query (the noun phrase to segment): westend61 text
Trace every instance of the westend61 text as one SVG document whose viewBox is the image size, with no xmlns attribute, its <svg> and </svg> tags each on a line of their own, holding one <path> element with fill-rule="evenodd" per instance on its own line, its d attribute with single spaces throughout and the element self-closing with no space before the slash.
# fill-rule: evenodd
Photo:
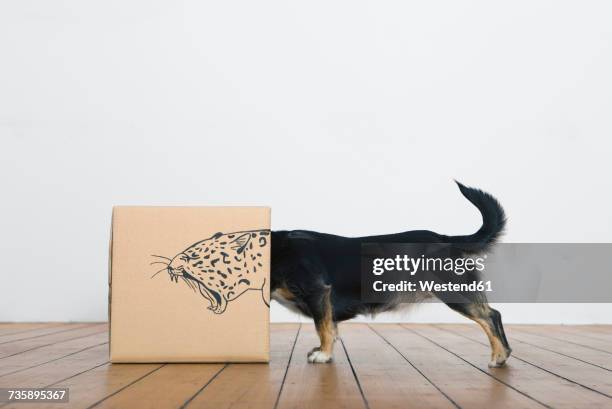
<svg viewBox="0 0 612 409">
<path fill-rule="evenodd" d="M 416 282 L 402 281 L 395 283 L 385 283 L 381 281 L 375 281 L 373 284 L 374 291 L 379 292 L 412 292 L 416 291 L 433 292 L 491 292 L 492 288 L 491 281 L 474 281 L 470 283 L 454 283 L 450 282 L 444 283 L 437 283 L 433 281 L 420 281 Z"/>
</svg>

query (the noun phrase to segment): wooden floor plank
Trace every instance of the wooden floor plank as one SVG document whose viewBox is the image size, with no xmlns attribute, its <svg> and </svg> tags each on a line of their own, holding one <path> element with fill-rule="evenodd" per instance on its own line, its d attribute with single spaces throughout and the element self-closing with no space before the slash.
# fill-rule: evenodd
<svg viewBox="0 0 612 409">
<path fill-rule="evenodd" d="M 65 358 L 12 374 L 6 376 L 0 377 L 0 387 L 29 388 L 44 387 L 59 382 L 100 365 L 108 361 L 108 344 L 104 344 L 83 351 Z"/>
<path fill-rule="evenodd" d="M 0 336 L 23 333 L 31 331 L 45 328 L 56 327 L 61 326 L 66 324 L 58 323 L 0 323 Z"/>
<path fill-rule="evenodd" d="M 390 345 L 367 325 L 363 324 L 346 324 L 340 326 L 340 336 L 359 380 L 364 394 L 371 409 L 401 409 L 442 408 L 446 409 L 455 408 L 455 405 L 409 363 Z"/>
<path fill-rule="evenodd" d="M 133 407 L 136 401 L 139 407 L 153 408 L 179 408 L 195 395 L 210 380 L 225 368 L 225 364 L 167 364 L 136 382 L 92 406 L 96 408 L 116 408 L 121 409 Z"/>
<path fill-rule="evenodd" d="M 597 338 L 606 341 L 612 341 L 612 325 L 608 325 L 604 326 L 600 325 L 589 325 L 585 326 L 575 325 L 557 325 L 556 328 L 567 331 L 572 332 L 583 334 L 584 336 Z"/>
<path fill-rule="evenodd" d="M 612 335 L 612 325 L 607 324 L 593 324 L 589 325 L 562 325 L 562 327 L 583 329 L 583 327 L 586 328 L 587 332 L 602 332 L 605 334 Z"/>
<path fill-rule="evenodd" d="M 288 408 L 325 409 L 347 408 L 354 409 L 365 408 L 364 401 L 344 351 L 339 343 L 335 345 L 334 364 L 311 364 L 307 362 L 306 354 L 314 347 L 319 346 L 319 340 L 313 324 L 303 324 L 298 337 L 290 367 L 285 380 L 277 407 L 281 409 Z"/>
<path fill-rule="evenodd" d="M 88 336 L 95 334 L 102 334 L 107 332 L 107 324 L 96 324 L 83 327 L 74 328 L 68 331 L 63 331 L 21 340 L 16 340 L 0 345 L 0 364 L 3 363 L 1 358 L 5 358 L 43 347 L 66 341 Z"/>
<path fill-rule="evenodd" d="M 461 357 L 472 365 L 548 406 L 555 408 L 569 409 L 574 408 L 609 408 L 611 403 L 610 399 L 588 389 L 580 387 L 574 383 L 556 376 L 546 371 L 517 359 L 511 356 L 504 368 L 488 368 L 487 364 L 489 360 L 489 348 L 484 338 L 484 344 L 471 339 L 467 339 L 452 331 L 457 326 L 439 325 L 435 326 L 427 325 L 409 325 L 408 328 L 427 338 Z"/>
<path fill-rule="evenodd" d="M 0 387 L 70 387 L 70 404 L 29 405 L 38 408 L 87 408 L 94 404 L 98 407 L 180 407 L 186 404 L 190 408 L 273 408 L 278 397 L 278 408 L 445 408 L 536 408 L 612 408 L 611 344 L 612 326 L 506 326 L 514 352 L 506 368 L 488 369 L 489 347 L 484 333 L 475 325 L 385 325 L 342 324 L 335 350 L 335 361 L 332 365 L 307 363 L 306 353 L 319 342 L 313 324 L 306 324 L 298 331 L 296 324 L 271 325 L 271 364 L 133 364 L 108 364 L 108 336 L 104 324 L 48 324 L 0 324 L 0 351 L 18 353 L 0 360 Z M 15 409 L 29 407 L 23 404 L 6 407 L 0 404 L 1 409 Z"/>
<path fill-rule="evenodd" d="M 90 335 L 60 342 L 28 351 L 8 357 L 0 359 L 0 377 L 46 363 L 63 358 L 94 346 L 101 345 L 108 342 L 108 331 L 103 331 Z"/>
<path fill-rule="evenodd" d="M 466 408 L 541 408 L 546 407 L 532 399 L 510 388 L 489 375 L 473 367 L 458 357 L 426 339 L 399 325 L 375 325 L 374 329 L 399 350 L 402 354 L 408 360 L 435 385 L 461 407 Z"/>
<path fill-rule="evenodd" d="M 273 408 L 279 393 L 295 343 L 299 328 L 299 324 L 276 324 L 271 327 L 271 360 L 269 364 L 230 364 L 204 389 L 195 396 L 186 407 L 191 408 L 214 408 L 218 409 L 229 408 L 235 409 L 248 408 Z"/>
<path fill-rule="evenodd" d="M 42 337 L 60 333 L 72 331 L 80 328 L 89 327 L 97 324 L 85 324 L 81 323 L 79 324 L 66 324 L 59 326 L 51 326 L 33 329 L 33 330 L 23 333 L 16 333 L 8 334 L 0 336 L 0 346 L 11 342 L 22 341 Z"/>
<path fill-rule="evenodd" d="M 161 364 L 106 364 L 85 372 L 70 379 L 53 385 L 54 388 L 69 388 L 69 404 L 63 403 L 37 403 L 35 407 L 37 409 L 83 409 L 87 408 L 99 401 L 117 392 L 151 373 L 162 366 Z M 14 404 L 1 408 L 4 409 L 24 409 L 23 404 Z"/>
<path fill-rule="evenodd" d="M 540 348 L 555 352 L 608 370 L 612 370 L 612 354 L 565 341 L 557 338 L 551 338 L 547 333 L 551 331 L 536 333 L 521 328 L 514 327 L 510 333 L 509 341 L 521 342 L 536 348 Z"/>
<path fill-rule="evenodd" d="M 612 378 L 609 371 L 596 367 L 574 359 L 545 350 L 532 347 L 528 345 L 519 343 L 510 344 L 513 349 L 513 355 L 541 368 L 576 383 L 595 390 L 612 398 Z M 484 332 L 475 326 L 471 325 L 456 325 L 452 327 L 454 331 L 463 335 L 469 338 L 477 340 L 483 344 L 488 345 Z M 508 335 L 512 336 L 512 330 L 508 329 Z"/>
<path fill-rule="evenodd" d="M 612 354 L 612 332 L 609 336 L 605 333 L 597 332 L 592 331 L 592 326 L 584 326 L 540 325 L 518 325 L 510 327 L 524 331 L 546 336 L 552 338 L 594 349 Z"/>
</svg>

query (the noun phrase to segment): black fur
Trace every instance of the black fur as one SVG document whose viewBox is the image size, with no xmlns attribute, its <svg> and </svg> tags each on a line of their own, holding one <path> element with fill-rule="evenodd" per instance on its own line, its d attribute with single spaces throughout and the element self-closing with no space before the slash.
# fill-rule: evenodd
<svg viewBox="0 0 612 409">
<path fill-rule="evenodd" d="M 443 243 L 450 244 L 457 254 L 467 255 L 485 252 L 497 241 L 504 229 L 506 221 L 505 213 L 497 200 L 489 194 L 480 190 L 467 187 L 457 182 L 461 193 L 478 208 L 482 215 L 483 221 L 482 227 L 475 234 L 462 236 L 448 236 L 425 230 L 409 231 L 393 234 L 351 238 L 305 230 L 283 231 L 272 231 L 272 253 L 271 292 L 281 288 L 293 296 L 292 304 L 304 314 L 313 318 L 317 324 L 322 314 L 321 307 L 321 296 L 331 287 L 331 303 L 333 307 L 333 322 L 351 319 L 359 314 L 391 310 L 398 304 L 390 302 L 385 305 L 365 303 L 361 301 L 361 276 L 360 261 L 361 243 Z M 508 352 L 510 349 L 504 336 L 499 313 L 487 307 L 484 293 L 473 297 L 472 302 L 458 304 L 451 301 L 446 302 L 449 307 L 473 319 L 485 320 L 502 341 Z M 444 302 L 444 294 L 433 294 Z M 484 304 L 486 308 L 474 308 Z"/>
</svg>

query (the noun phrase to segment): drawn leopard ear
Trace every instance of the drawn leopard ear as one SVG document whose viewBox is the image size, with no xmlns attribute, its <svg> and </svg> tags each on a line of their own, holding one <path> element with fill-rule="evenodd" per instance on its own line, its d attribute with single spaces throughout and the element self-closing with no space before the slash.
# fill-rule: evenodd
<svg viewBox="0 0 612 409">
<path fill-rule="evenodd" d="M 246 233 L 241 235 L 235 239 L 231 242 L 230 241 L 231 247 L 231 249 L 236 250 L 238 254 L 241 254 L 244 250 L 250 241 L 251 235 L 250 233 Z"/>
</svg>

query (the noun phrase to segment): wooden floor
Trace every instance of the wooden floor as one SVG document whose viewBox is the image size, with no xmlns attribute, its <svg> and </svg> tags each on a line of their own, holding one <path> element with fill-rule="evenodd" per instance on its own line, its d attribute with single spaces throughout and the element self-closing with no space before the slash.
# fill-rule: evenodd
<svg viewBox="0 0 612 409">
<path fill-rule="evenodd" d="M 57 324 L 0 324 L 0 388 L 41 387 L 70 387 L 70 402 L 62 404 L 0 404 L 4 408 L 68 408 L 202 408 L 442 408 L 612 408 L 612 326 L 506 326 L 514 353 L 506 368 L 489 369 L 487 365 L 489 352 L 485 336 L 476 325 L 380 325 L 348 324 L 340 326 L 341 339 L 336 345 L 334 363 L 313 365 L 306 362 L 306 352 L 318 344 L 313 325 L 282 324 L 272 325 L 272 360 L 270 364 L 109 364 L 107 324 Z"/>
</svg>

